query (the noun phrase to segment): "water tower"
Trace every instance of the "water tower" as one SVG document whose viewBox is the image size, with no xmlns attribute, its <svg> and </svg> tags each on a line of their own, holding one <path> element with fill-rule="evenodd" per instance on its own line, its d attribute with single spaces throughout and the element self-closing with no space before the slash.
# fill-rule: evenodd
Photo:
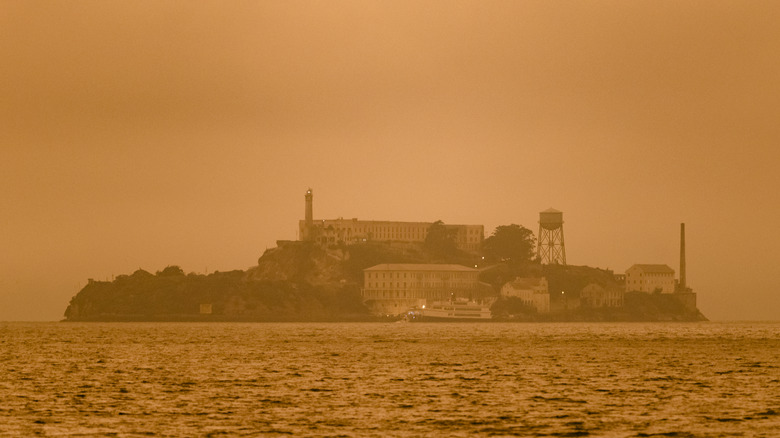
<svg viewBox="0 0 780 438">
<path fill-rule="evenodd" d="M 566 261 L 564 241 L 562 212 L 551 208 L 540 213 L 538 242 L 537 251 L 537 255 L 542 264 L 557 264 L 566 265 Z"/>
</svg>

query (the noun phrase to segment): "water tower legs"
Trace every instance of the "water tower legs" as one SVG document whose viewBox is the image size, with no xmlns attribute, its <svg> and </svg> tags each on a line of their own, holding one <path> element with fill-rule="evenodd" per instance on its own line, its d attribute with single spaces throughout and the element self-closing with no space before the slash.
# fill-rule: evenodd
<svg viewBox="0 0 780 438">
<path fill-rule="evenodd" d="M 537 250 L 537 256 L 542 264 L 555 264 L 566 265 L 566 261 L 563 228 L 562 212 L 553 209 L 549 209 L 540 213 L 539 230 Z"/>
</svg>

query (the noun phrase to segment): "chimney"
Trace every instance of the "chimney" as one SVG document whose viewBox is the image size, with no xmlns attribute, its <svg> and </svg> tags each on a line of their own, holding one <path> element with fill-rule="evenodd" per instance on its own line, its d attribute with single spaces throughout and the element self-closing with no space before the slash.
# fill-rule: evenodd
<svg viewBox="0 0 780 438">
<path fill-rule="evenodd" d="M 680 241 L 680 267 L 679 290 L 680 292 L 684 292 L 687 290 L 686 277 L 686 271 L 685 248 L 685 224 L 681 222 Z"/>
<path fill-rule="evenodd" d="M 313 240 L 313 197 L 312 190 L 313 189 L 309 188 L 306 193 L 305 198 L 305 227 L 304 225 L 302 240 L 308 241 Z"/>
</svg>

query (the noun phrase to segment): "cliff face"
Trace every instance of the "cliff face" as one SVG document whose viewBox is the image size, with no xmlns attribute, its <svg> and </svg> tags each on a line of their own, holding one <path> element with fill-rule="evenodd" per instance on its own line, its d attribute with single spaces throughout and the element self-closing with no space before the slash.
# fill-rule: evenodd
<svg viewBox="0 0 780 438">
<path fill-rule="evenodd" d="M 348 278 L 343 268 L 343 262 L 350 255 L 341 249 L 330 250 L 302 242 L 290 242 L 283 246 L 267 250 L 258 261 L 258 265 L 247 270 L 247 279 L 251 281 L 281 281 L 304 282 L 315 285 L 330 284 L 348 281 L 354 282 L 355 278 Z"/>
<path fill-rule="evenodd" d="M 708 319 L 696 308 L 691 306 L 687 298 L 686 294 L 651 294 L 640 292 L 627 292 L 625 295 L 625 304 L 624 311 L 626 320 L 637 321 L 707 321 Z"/>
</svg>

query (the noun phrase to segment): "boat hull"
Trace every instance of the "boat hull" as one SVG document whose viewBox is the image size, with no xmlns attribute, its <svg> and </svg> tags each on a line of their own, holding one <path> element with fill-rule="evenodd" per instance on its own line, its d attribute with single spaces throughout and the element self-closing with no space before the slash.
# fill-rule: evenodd
<svg viewBox="0 0 780 438">
<path fill-rule="evenodd" d="M 422 310 L 415 315 L 422 321 L 462 322 L 473 321 L 488 321 L 492 319 L 492 314 L 489 307 L 473 303 L 435 303 L 431 306 Z"/>
<path fill-rule="evenodd" d="M 480 322 L 487 322 L 491 321 L 492 317 L 458 317 L 436 316 L 430 316 L 424 315 L 419 318 L 420 322 Z"/>
</svg>

